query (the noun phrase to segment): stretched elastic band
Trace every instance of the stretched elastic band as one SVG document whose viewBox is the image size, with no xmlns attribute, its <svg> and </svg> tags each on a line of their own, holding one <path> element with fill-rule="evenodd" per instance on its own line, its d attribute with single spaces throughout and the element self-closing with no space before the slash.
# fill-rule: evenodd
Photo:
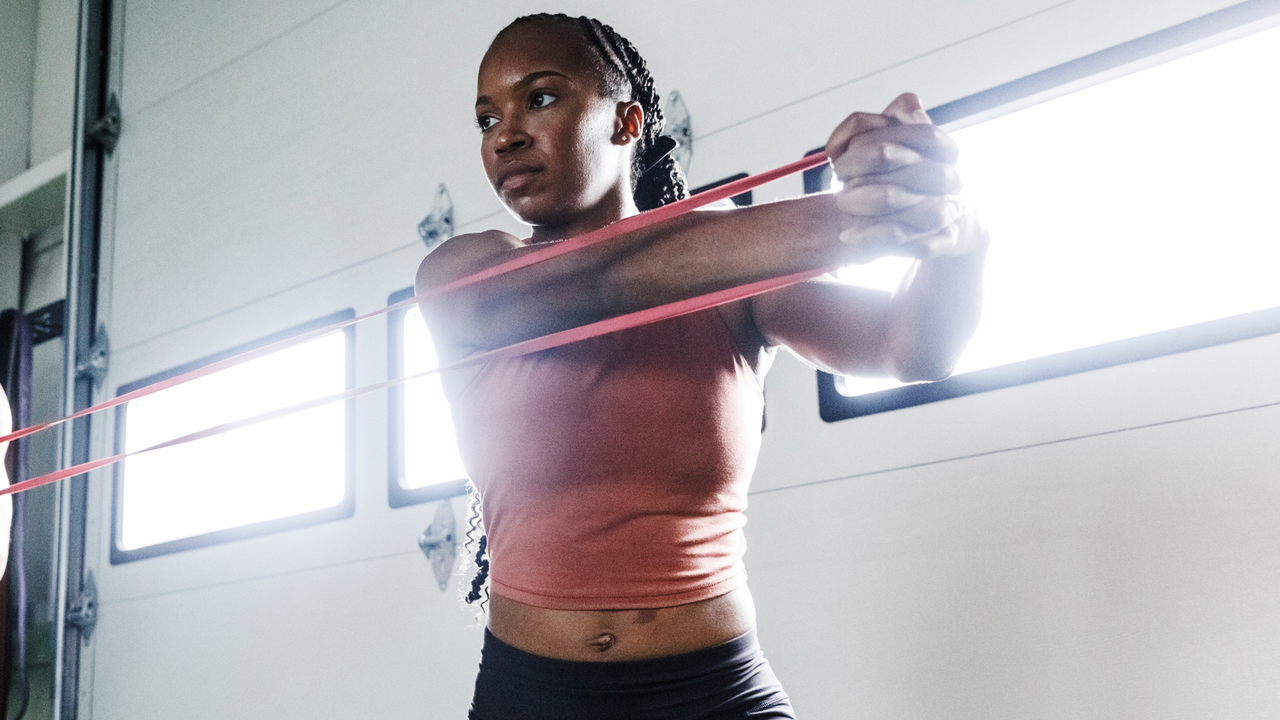
<svg viewBox="0 0 1280 720">
<path fill-rule="evenodd" d="M 421 301 L 596 244 L 666 221 L 702 206 L 734 196 L 789 175 L 827 163 L 826 155 L 815 154 L 784 166 L 720 186 L 691 197 L 627 218 L 608 226 L 537 250 L 369 313 L 297 335 L 221 360 L 107 400 L 62 418 L 19 429 L 0 438 L 0 443 L 10 442 L 88 415 L 212 374 L 337 331 L 354 324 L 414 305 Z"/>
<path fill-rule="evenodd" d="M 463 360 L 406 377 L 374 383 L 195 432 L 136 451 L 83 463 L 0 489 L 0 496 L 21 492 L 119 462 L 125 458 L 210 437 L 333 402 L 348 399 L 414 379 L 462 367 L 535 352 L 597 336 L 695 312 L 767 292 L 819 276 L 832 268 L 819 268 L 739 286 L 608 319 L 535 338 L 471 356 Z M 0 443 L 20 438 L 67 421 L 122 404 L 333 332 L 355 323 L 413 305 L 420 300 L 457 289 L 671 219 L 696 208 L 732 196 L 787 175 L 826 163 L 826 156 L 816 155 L 771 171 L 743 179 L 621 221 L 607 227 L 547 247 L 359 317 L 285 339 L 127 393 L 61 419 L 26 428 L 0 438 Z"/>
</svg>

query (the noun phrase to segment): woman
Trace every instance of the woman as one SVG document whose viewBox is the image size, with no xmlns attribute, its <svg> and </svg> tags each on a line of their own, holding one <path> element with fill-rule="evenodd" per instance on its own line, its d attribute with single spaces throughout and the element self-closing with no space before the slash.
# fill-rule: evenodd
<svg viewBox="0 0 1280 720">
<path fill-rule="evenodd" d="M 745 494 L 759 446 L 762 378 L 782 344 L 821 368 L 841 373 L 933 380 L 947 375 L 976 324 L 986 237 L 956 203 L 955 145 L 930 123 L 914 96 L 903 95 L 881 115 L 854 114 L 834 131 L 827 148 L 845 188 L 839 193 L 722 212 L 698 212 L 424 302 L 422 308 L 443 362 L 593 321 L 771 277 L 891 254 L 922 258 L 895 295 L 816 280 L 706 311 L 444 376 L 465 463 L 482 500 L 493 596 L 471 718 L 792 718 L 789 702 L 755 644 L 753 608 L 742 565 Z M 518 19 L 497 35 L 480 65 L 476 109 L 484 168 L 502 203 L 534 231 L 525 241 L 497 230 L 455 237 L 430 254 L 418 271 L 421 292 L 559 240 L 576 236 L 684 196 L 684 183 L 662 132 L 659 100 L 643 61 L 630 43 L 596 20 L 540 15 Z"/>
</svg>

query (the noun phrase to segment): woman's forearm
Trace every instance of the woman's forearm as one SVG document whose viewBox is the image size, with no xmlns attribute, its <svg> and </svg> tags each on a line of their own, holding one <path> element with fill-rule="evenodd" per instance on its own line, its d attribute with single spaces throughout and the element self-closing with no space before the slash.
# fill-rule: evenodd
<svg viewBox="0 0 1280 720">
<path fill-rule="evenodd" d="M 609 314 L 634 311 L 782 275 L 837 265 L 849 254 L 849 248 L 839 241 L 842 218 L 831 195 L 817 195 L 774 203 L 725 211 L 694 212 L 628 239 L 602 268 L 604 311 Z"/>
<path fill-rule="evenodd" d="M 977 326 L 982 308 L 982 286 L 986 249 L 985 245 L 965 254 L 931 258 L 918 261 L 891 300 L 886 332 L 886 369 L 889 374 L 905 381 L 939 380 L 950 374 Z"/>
<path fill-rule="evenodd" d="M 467 345 L 496 347 L 629 312 L 649 308 L 767 278 L 838 264 L 849 248 L 839 241 L 842 217 L 831 195 L 819 195 L 753 207 L 690 213 L 661 224 L 548 260 L 429 301 L 438 327 L 447 322 L 453 335 Z M 439 271 L 431 265 L 446 262 L 447 253 L 465 254 L 467 250 L 442 245 L 439 258 L 429 256 L 420 275 L 420 288 L 435 286 L 510 258 L 513 254 L 532 251 L 532 247 L 520 247 L 513 237 L 503 250 L 480 251 L 480 257 L 461 261 L 453 271 Z M 489 238 L 478 236 L 450 240 L 479 245 Z"/>
</svg>

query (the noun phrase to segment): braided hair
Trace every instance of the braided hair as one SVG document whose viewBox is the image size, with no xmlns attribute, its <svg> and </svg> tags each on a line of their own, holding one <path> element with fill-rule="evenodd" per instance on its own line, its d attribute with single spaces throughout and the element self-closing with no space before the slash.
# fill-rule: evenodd
<svg viewBox="0 0 1280 720">
<path fill-rule="evenodd" d="M 481 499 L 478 489 L 469 481 L 467 486 L 469 505 L 469 514 L 464 544 L 464 552 L 470 554 L 474 551 L 474 560 L 477 570 L 471 582 L 470 590 L 461 598 L 465 603 L 472 604 L 479 602 L 479 613 L 482 618 L 487 603 L 489 594 L 487 583 L 489 572 L 489 561 L 486 556 L 487 544 L 487 536 L 484 532 L 481 510 Z"/>
<path fill-rule="evenodd" d="M 638 102 L 643 110 L 644 123 L 633 157 L 631 174 L 634 202 L 641 211 L 652 209 L 687 197 L 687 186 L 682 170 L 670 153 L 676 146 L 675 139 L 663 135 L 665 119 L 661 109 L 661 101 L 645 61 L 632 44 L 610 27 L 593 18 L 541 13 L 518 18 L 497 34 L 499 39 L 513 28 L 529 23 L 545 23 L 573 29 L 584 39 L 593 52 L 601 78 L 600 92 L 602 96 Z"/>
</svg>

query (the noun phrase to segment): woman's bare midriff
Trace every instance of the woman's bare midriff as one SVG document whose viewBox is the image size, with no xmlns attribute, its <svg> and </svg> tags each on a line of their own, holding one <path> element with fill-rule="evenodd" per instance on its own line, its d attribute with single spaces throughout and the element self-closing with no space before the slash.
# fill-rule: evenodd
<svg viewBox="0 0 1280 720">
<path fill-rule="evenodd" d="M 743 586 L 727 594 L 700 602 L 665 608 L 629 610 L 557 610 L 535 607 L 495 594 L 491 597 L 488 628 L 499 640 L 527 652 L 556 659 L 576 661 L 623 661 L 672 656 L 722 644 L 752 629 L 755 624 L 755 610 L 749 591 Z"/>
</svg>

